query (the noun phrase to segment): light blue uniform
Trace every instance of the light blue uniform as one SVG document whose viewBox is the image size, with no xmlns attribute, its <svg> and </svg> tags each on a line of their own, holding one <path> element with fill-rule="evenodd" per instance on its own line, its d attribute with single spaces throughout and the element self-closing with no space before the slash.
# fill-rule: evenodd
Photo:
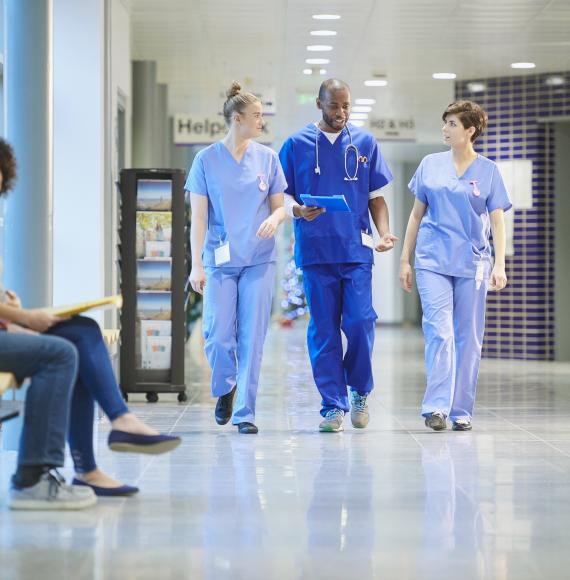
<svg viewBox="0 0 570 580">
<path fill-rule="evenodd" d="M 194 160 L 185 185 L 186 192 L 208 196 L 208 226 L 203 253 L 203 262 L 207 279 L 204 296 L 203 323 L 205 350 L 212 372 L 212 395 L 217 398 L 228 393 L 238 384 L 231 423 L 254 422 L 256 397 L 264 342 L 270 318 L 275 272 L 275 238 L 259 239 L 256 234 L 262 222 L 270 216 L 270 196 L 284 191 L 287 185 L 277 155 L 269 148 L 251 140 L 239 164 L 223 143 L 219 141 L 199 152 Z M 216 266 L 215 250 L 229 241 L 230 261 Z"/>
<path fill-rule="evenodd" d="M 507 210 L 513 207 L 495 162 L 479 155 L 460 178 L 457 174 L 451 151 L 425 156 L 409 184 L 409 188 L 420 201 L 428 206 L 418 232 L 415 256 L 416 281 L 422 304 L 427 378 L 427 386 L 422 408 L 423 416 L 439 410 L 454 421 L 460 418 L 470 419 L 473 411 L 485 324 L 485 304 L 491 270 L 490 227 L 490 213 L 497 209 Z M 478 267 L 482 279 L 478 290 L 476 279 Z"/>
<path fill-rule="evenodd" d="M 295 197 L 296 202 L 302 205 L 300 195 L 307 194 L 318 196 L 345 195 L 351 213 L 324 213 L 311 222 L 301 219 L 295 220 L 295 257 L 297 266 L 303 269 L 304 288 L 311 316 L 308 331 L 308 348 L 315 382 L 322 398 L 321 415 L 332 409 L 349 410 L 347 385 L 363 396 L 373 389 L 371 357 L 373 348 L 376 314 L 372 305 L 371 275 L 373 260 L 373 250 L 362 243 L 362 232 L 371 233 L 368 205 L 370 192 L 380 189 L 392 180 L 392 176 L 372 135 L 350 125 L 353 142 L 357 147 L 361 158 L 356 181 L 345 181 L 346 173 L 351 176 L 356 172 L 355 154 L 347 155 L 347 169 L 345 173 L 345 149 L 350 142 L 346 127 L 332 144 L 321 131 L 318 135 L 320 174 L 315 173 L 315 150 L 316 128 L 314 124 L 310 124 L 287 140 L 279 153 L 288 185 L 286 193 Z M 347 350 L 343 357 L 341 328 L 347 339 Z"/>
</svg>

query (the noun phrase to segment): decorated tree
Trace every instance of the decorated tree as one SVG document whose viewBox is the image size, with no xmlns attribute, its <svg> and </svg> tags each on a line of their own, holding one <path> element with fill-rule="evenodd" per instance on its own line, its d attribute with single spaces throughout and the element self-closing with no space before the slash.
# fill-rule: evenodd
<svg viewBox="0 0 570 580">
<path fill-rule="evenodd" d="M 294 259 L 291 257 L 284 268 L 284 273 L 282 283 L 281 282 L 283 296 L 281 301 L 281 305 L 283 314 L 281 322 L 283 326 L 290 326 L 295 319 L 306 315 L 308 311 L 303 285 L 303 274 L 301 269 L 296 267 Z M 293 252 L 293 240 L 290 247 L 290 255 L 292 256 Z"/>
</svg>

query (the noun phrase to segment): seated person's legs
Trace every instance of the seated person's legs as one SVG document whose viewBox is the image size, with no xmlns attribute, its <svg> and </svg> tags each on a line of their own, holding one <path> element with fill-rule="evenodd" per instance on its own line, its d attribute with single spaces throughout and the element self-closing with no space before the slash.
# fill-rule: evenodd
<svg viewBox="0 0 570 580">
<path fill-rule="evenodd" d="M 97 499 L 92 490 L 74 486 L 67 486 L 57 472 L 49 473 L 50 469 L 63 465 L 65 442 L 70 396 L 77 370 L 77 351 L 67 340 L 38 335 L 35 331 L 42 332 L 59 321 L 58 317 L 40 309 L 30 310 L 24 309 L 18 296 L 12 291 L 5 291 L 0 284 L 0 318 L 3 324 L 0 334 L 0 370 L 14 373 L 20 380 L 28 377 L 32 379 L 26 398 L 24 421 L 18 461 L 18 469 L 14 476 L 10 505 L 14 509 L 77 509 L 93 505 Z M 11 190 L 16 178 L 16 164 L 12 147 L 0 138 L 0 198 Z M 7 332 L 10 327 L 18 329 L 24 333 Z"/>
<path fill-rule="evenodd" d="M 71 405 L 70 432 L 69 442 L 79 480 L 84 481 L 92 485 L 107 488 L 118 488 L 121 484 L 97 469 L 93 449 L 93 440 L 94 400 L 98 403 L 111 422 L 113 430 L 110 437 L 110 445 L 112 449 L 148 453 L 160 453 L 172 450 L 180 443 L 180 438 L 162 435 L 141 421 L 129 410 L 124 401 L 115 377 L 107 349 L 98 324 L 90 318 L 78 316 L 52 327 L 47 333 L 65 338 L 75 345 L 79 353 L 79 370 Z"/>
<path fill-rule="evenodd" d="M 25 401 L 24 422 L 19 450 L 17 471 L 12 479 L 12 496 L 10 504 L 13 509 L 78 509 L 94 504 L 95 496 L 73 486 L 64 486 L 61 477 L 49 471 L 63 465 L 66 434 L 71 392 L 77 369 L 77 353 L 72 344 L 59 338 L 30 334 L 16 334 L 0 330 L 0 371 L 14 373 L 18 379 L 32 378 Z"/>
</svg>

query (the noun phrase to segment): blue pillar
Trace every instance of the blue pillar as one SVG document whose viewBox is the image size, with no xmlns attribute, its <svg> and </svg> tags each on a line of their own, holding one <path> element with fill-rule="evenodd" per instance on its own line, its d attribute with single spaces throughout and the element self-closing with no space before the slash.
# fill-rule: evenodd
<svg viewBox="0 0 570 580">
<path fill-rule="evenodd" d="M 5 46 L 5 76 L 6 138 L 12 145 L 16 154 L 18 178 L 15 188 L 7 199 L 5 220 L 5 285 L 19 294 L 25 307 L 40 307 L 52 304 L 52 152 L 53 148 L 52 101 L 52 0 L 5 0 L 6 41 Z"/>
</svg>

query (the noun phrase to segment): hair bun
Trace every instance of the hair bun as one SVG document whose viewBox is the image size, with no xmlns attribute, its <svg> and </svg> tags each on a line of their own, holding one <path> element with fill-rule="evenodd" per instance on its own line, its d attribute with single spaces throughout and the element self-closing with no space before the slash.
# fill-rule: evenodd
<svg viewBox="0 0 570 580">
<path fill-rule="evenodd" d="M 241 92 L 242 87 L 241 86 L 237 81 L 234 81 L 231 86 L 229 90 L 225 93 L 228 99 L 232 98 Z"/>
</svg>

